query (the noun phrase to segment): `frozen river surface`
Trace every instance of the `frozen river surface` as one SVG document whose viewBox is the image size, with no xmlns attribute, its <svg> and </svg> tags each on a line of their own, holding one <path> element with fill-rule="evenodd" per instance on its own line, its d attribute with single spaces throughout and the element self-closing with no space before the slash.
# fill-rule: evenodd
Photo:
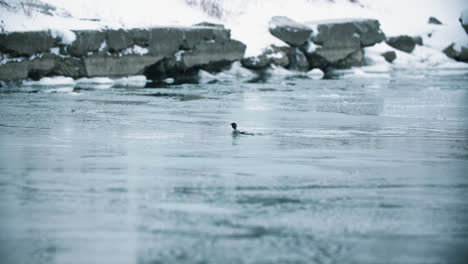
<svg viewBox="0 0 468 264">
<path fill-rule="evenodd" d="M 107 89 L 97 86 L 0 88 L 0 263 L 16 263 L 328 263 L 468 263 L 468 74 L 454 71 L 426 71 L 422 72 L 395 72 L 388 78 L 348 78 L 337 80 L 312 80 L 292 77 L 263 83 L 245 83 L 223 82 L 152 88 L 115 87 Z M 240 129 L 256 134 L 252 136 L 231 134 L 230 122 L 237 122 Z"/>
</svg>

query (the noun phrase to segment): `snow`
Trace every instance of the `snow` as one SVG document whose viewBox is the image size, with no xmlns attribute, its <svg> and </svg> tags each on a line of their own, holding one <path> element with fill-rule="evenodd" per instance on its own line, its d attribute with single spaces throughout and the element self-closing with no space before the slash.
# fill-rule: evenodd
<svg viewBox="0 0 468 264">
<path fill-rule="evenodd" d="M 30 80 L 23 81 L 23 85 L 26 86 L 74 86 L 76 83 L 72 78 L 68 77 L 60 76 L 56 76 L 58 77 L 44 77 L 42 78 L 38 81 L 28 81 Z"/>
<path fill-rule="evenodd" d="M 182 61 L 182 57 L 185 52 L 184 50 L 179 50 L 179 51 L 175 53 L 176 62 L 177 61 Z"/>
<path fill-rule="evenodd" d="M 60 48 L 58 47 L 54 47 L 50 49 L 50 53 L 55 55 L 60 56 Z"/>
<path fill-rule="evenodd" d="M 150 51 L 146 48 L 144 48 L 140 46 L 136 45 L 132 46 L 134 47 L 130 47 L 122 51 L 122 54 L 125 55 L 134 54 L 142 56 L 143 55 L 148 53 Z"/>
<path fill-rule="evenodd" d="M 318 79 L 322 79 L 324 76 L 325 75 L 323 71 L 319 69 L 313 69 L 308 72 L 307 71 L 307 76 L 308 76 L 313 79 L 317 80 Z"/>
<path fill-rule="evenodd" d="M 76 83 L 81 84 L 112 84 L 115 82 L 111 79 L 106 77 L 97 77 L 93 78 L 81 78 L 77 80 L 76 79 Z"/>
<path fill-rule="evenodd" d="M 76 36 L 75 33 L 68 29 L 51 29 L 50 32 L 52 36 L 52 37 L 61 39 L 61 43 L 66 45 L 70 45 L 76 40 Z"/>
<path fill-rule="evenodd" d="M 101 44 L 99 48 L 100 53 L 101 52 L 106 50 L 108 46 L 107 45 L 106 41 L 104 40 Z"/>
<path fill-rule="evenodd" d="M 201 83 L 207 83 L 215 80 L 222 81 L 228 81 L 241 82 L 250 80 L 258 76 L 254 72 L 241 66 L 240 62 L 234 62 L 229 69 L 216 74 L 212 74 L 207 72 L 201 69 L 198 74 L 200 84 Z"/>
</svg>

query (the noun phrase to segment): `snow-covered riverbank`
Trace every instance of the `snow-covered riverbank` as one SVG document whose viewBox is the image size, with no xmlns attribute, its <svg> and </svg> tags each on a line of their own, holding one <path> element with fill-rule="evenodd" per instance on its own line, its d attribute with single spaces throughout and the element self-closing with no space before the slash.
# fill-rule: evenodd
<svg viewBox="0 0 468 264">
<path fill-rule="evenodd" d="M 410 53 L 402 52 L 384 43 L 364 48 L 365 67 L 361 71 L 389 71 L 408 67 L 429 68 L 468 68 L 467 64 L 458 62 L 446 56 L 442 51 L 453 43 L 455 52 L 461 51 L 463 46 L 468 46 L 468 36 L 461 25 L 459 19 L 462 10 L 468 8 L 466 1 L 452 0 L 448 1 L 436 0 L 430 2 L 418 0 L 409 2 L 401 0 L 393 1 L 386 0 L 380 1 L 363 0 L 355 1 L 342 0 L 330 1 L 322 0 L 266 1 L 249 1 L 241 0 L 227 1 L 215 0 L 198 1 L 194 0 L 154 1 L 135 0 L 131 2 L 120 0 L 114 1 L 108 0 L 94 1 L 86 0 L 75 2 L 63 0 L 46 0 L 46 8 L 12 8 L 18 0 L 8 0 L 1 3 L 10 3 L 10 8 L 4 4 L 0 5 L 0 11 L 2 15 L 2 30 L 7 32 L 18 31 L 51 30 L 66 40 L 73 41 L 71 30 L 96 29 L 94 30 L 110 29 L 149 28 L 163 25 L 188 26 L 204 21 L 223 24 L 231 30 L 231 37 L 246 44 L 245 56 L 257 56 L 272 45 L 285 46 L 284 42 L 269 33 L 268 24 L 272 16 L 278 15 L 286 16 L 303 24 L 314 20 L 352 18 L 377 18 L 386 37 L 405 35 L 421 38 L 423 45 L 415 47 L 414 51 Z M 380 55 L 390 51 L 396 52 L 396 58 L 391 64 Z M 442 23 L 441 25 L 428 23 L 429 17 L 434 17 Z"/>
</svg>

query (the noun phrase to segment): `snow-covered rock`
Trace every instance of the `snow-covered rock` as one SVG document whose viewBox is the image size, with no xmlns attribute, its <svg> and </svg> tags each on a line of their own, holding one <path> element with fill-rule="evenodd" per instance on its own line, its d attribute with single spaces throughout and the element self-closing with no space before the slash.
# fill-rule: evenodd
<svg viewBox="0 0 468 264">
<path fill-rule="evenodd" d="M 312 30 L 311 28 L 303 24 L 301 24 L 287 17 L 281 16 L 275 16 L 270 19 L 269 25 L 269 30 L 271 34 L 279 39 L 292 46 L 296 47 L 304 45 L 310 37 Z"/>
</svg>

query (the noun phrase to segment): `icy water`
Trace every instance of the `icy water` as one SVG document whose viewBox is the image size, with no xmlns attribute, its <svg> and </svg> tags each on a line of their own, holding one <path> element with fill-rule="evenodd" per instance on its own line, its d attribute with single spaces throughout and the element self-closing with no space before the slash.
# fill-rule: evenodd
<svg viewBox="0 0 468 264">
<path fill-rule="evenodd" d="M 0 87 L 0 263 L 333 263 L 468 263 L 468 76 L 466 72 L 447 71 L 395 72 L 388 78 L 348 78 L 337 80 L 312 80 L 292 77 L 263 83 L 220 82 L 208 84 L 175 85 L 161 88 L 103 87 Z M 232 135 L 230 124 L 235 120 L 241 129 L 256 135 Z"/>
</svg>

